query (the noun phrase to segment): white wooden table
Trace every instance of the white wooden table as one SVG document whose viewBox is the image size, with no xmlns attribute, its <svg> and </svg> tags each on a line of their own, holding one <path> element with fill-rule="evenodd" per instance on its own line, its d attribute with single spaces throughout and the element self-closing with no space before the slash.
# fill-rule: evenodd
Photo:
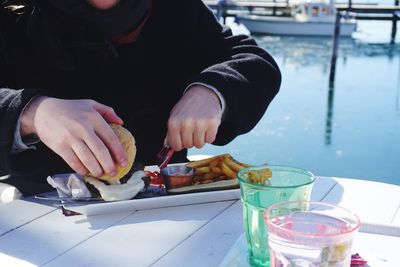
<svg viewBox="0 0 400 267">
<path fill-rule="evenodd" d="M 242 223 L 242 209 L 240 200 L 223 201 L 207 203 L 92 216 L 64 216 L 59 209 L 28 198 L 0 205 L 0 266 L 10 267 L 39 266 L 160 266 L 218 266 L 232 246 L 243 232 Z M 328 202 L 351 209 L 359 215 L 363 224 L 354 241 L 353 250 L 369 261 L 369 266 L 388 267 L 400 266 L 400 187 L 381 183 L 330 177 L 318 177 L 313 188 L 312 200 Z"/>
</svg>

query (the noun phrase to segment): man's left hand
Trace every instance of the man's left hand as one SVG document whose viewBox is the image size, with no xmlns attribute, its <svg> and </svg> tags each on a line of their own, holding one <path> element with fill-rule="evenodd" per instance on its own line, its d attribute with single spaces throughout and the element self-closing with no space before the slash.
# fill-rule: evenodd
<svg viewBox="0 0 400 267">
<path fill-rule="evenodd" d="M 185 148 L 190 148 L 194 147 L 199 148 L 203 147 L 207 143 L 211 143 L 215 140 L 219 125 L 220 125 L 222 116 L 222 108 L 218 96 L 211 90 L 201 85 L 195 85 L 190 87 L 174 107 L 171 112 L 168 122 L 167 142 L 174 151 L 179 151 Z"/>
</svg>

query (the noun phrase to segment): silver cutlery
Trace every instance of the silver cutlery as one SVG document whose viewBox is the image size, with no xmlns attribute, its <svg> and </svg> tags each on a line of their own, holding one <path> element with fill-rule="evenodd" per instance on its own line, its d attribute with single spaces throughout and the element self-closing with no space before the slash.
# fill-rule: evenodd
<svg viewBox="0 0 400 267">
<path fill-rule="evenodd" d="M 72 203 L 93 202 L 103 202 L 104 200 L 100 197 L 61 197 L 57 196 L 39 195 L 35 195 L 35 198 L 38 199 L 52 201 L 58 201 Z"/>
</svg>

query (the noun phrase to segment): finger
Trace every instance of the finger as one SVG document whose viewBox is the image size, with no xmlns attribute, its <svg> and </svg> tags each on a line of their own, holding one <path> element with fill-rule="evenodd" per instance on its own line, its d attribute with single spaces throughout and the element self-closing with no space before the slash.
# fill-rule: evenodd
<svg viewBox="0 0 400 267">
<path fill-rule="evenodd" d="M 196 148 L 202 148 L 205 144 L 205 130 L 202 128 L 196 130 L 193 135 L 193 143 Z"/>
<path fill-rule="evenodd" d="M 79 142 L 75 142 L 72 146 L 72 148 L 76 155 L 84 165 L 91 174 L 92 175 L 96 177 L 99 177 L 103 175 L 103 171 L 95 156 L 94 156 L 92 152 L 86 144 L 86 143 L 82 141 L 77 141 Z"/>
<path fill-rule="evenodd" d="M 109 123 L 113 123 L 121 125 L 123 124 L 123 120 L 115 113 L 114 109 L 110 107 L 100 103 L 94 101 L 94 107 L 96 111 L 100 113 L 103 118 Z"/>
<path fill-rule="evenodd" d="M 183 122 L 180 131 L 181 138 L 182 140 L 182 144 L 184 148 L 189 148 L 193 147 L 194 132 L 196 127 L 195 128 L 196 125 L 194 120 L 190 118 L 186 118 Z M 197 123 L 199 127 L 197 128 L 201 128 L 201 122 L 198 121 Z"/>
<path fill-rule="evenodd" d="M 205 135 L 205 142 L 211 144 L 215 141 L 217 133 L 218 128 L 216 127 L 209 127 L 206 132 Z"/>
<path fill-rule="evenodd" d="M 92 152 L 99 163 L 104 172 L 110 175 L 110 176 L 114 176 L 116 173 L 116 167 L 111 155 L 108 149 L 101 139 L 93 132 L 93 133 L 86 137 L 84 141 Z"/>
<path fill-rule="evenodd" d="M 75 153 L 71 148 L 67 148 L 60 152 L 59 154 L 68 165 L 76 172 L 81 175 L 86 175 L 88 172 L 87 168 L 85 167 Z"/>
<path fill-rule="evenodd" d="M 168 124 L 167 141 L 171 148 L 173 148 L 174 151 L 179 151 L 183 149 L 182 141 L 179 128 L 179 124 L 174 120 L 170 120 L 172 119 L 168 120 Z"/>
<path fill-rule="evenodd" d="M 184 126 L 181 132 L 181 134 L 182 144 L 184 148 L 189 148 L 193 147 L 193 139 L 194 131 L 192 126 Z"/>
<path fill-rule="evenodd" d="M 101 120 L 100 125 L 95 128 L 95 132 L 97 135 L 106 146 L 110 152 L 112 157 L 114 160 L 116 162 L 121 166 L 125 167 L 127 165 L 128 161 L 127 155 L 125 150 L 117 136 L 109 125 L 103 120 Z"/>
</svg>

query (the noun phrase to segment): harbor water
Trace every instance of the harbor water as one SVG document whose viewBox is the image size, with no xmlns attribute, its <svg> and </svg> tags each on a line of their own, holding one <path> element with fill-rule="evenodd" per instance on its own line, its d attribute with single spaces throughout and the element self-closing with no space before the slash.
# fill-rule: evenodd
<svg viewBox="0 0 400 267">
<path fill-rule="evenodd" d="M 330 90 L 329 84 L 330 59 L 332 42 L 331 38 L 307 37 L 253 36 L 259 44 L 273 55 L 281 69 L 283 78 L 281 89 L 256 127 L 250 132 L 237 138 L 225 146 L 206 145 L 203 149 L 190 149 L 189 155 L 199 154 L 210 155 L 230 153 L 240 161 L 256 165 L 267 163 L 277 165 L 288 165 L 307 169 L 317 175 L 371 180 L 400 185 L 400 38 L 396 38 L 395 44 L 390 44 L 391 21 L 359 21 L 357 31 L 352 38 L 340 38 L 334 86 Z M 232 28 L 246 33 L 244 26 L 231 24 Z"/>
</svg>

